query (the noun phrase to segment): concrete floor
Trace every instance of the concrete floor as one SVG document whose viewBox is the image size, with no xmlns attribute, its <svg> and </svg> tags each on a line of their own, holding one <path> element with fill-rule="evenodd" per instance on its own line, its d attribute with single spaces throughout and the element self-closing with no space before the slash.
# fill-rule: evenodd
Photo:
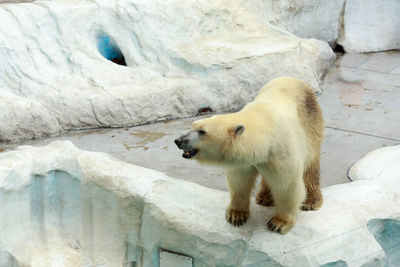
<svg viewBox="0 0 400 267">
<path fill-rule="evenodd" d="M 321 157 L 321 164 L 322 184 L 326 185 L 347 182 L 347 169 L 363 155 L 372 150 L 385 146 L 400 144 L 400 52 L 392 52 L 365 54 L 346 54 L 338 59 L 335 66 L 330 70 L 325 78 L 323 86 L 323 92 L 319 99 L 323 111 L 326 124 L 325 135 Z"/>
<path fill-rule="evenodd" d="M 340 58 L 325 77 L 322 94 L 319 98 L 326 122 L 325 137 L 322 149 L 321 160 L 322 186 L 348 182 L 347 171 L 350 166 L 366 153 L 379 147 L 400 144 L 400 52 L 387 52 L 370 54 L 346 54 Z M 23 143 L 36 146 L 48 144 L 53 141 L 66 139 L 70 140 L 78 147 L 85 150 L 106 152 L 121 160 L 163 172 L 173 177 L 190 181 L 209 187 L 223 190 L 227 190 L 223 170 L 208 166 L 202 166 L 191 160 L 183 159 L 173 140 L 183 132 L 189 129 L 192 121 L 200 118 L 196 117 L 123 129 L 107 129 L 88 131 L 74 132 L 55 137 L 39 140 L 28 141 Z M 0 149 L 12 149 L 15 145 L 2 145 Z"/>
</svg>

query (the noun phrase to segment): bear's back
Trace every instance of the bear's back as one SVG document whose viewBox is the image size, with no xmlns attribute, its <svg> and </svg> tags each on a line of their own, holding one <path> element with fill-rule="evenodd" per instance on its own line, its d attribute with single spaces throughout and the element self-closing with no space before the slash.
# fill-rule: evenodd
<svg viewBox="0 0 400 267">
<path fill-rule="evenodd" d="M 279 77 L 272 80 L 263 86 L 259 92 L 259 93 L 255 100 L 267 100 L 271 98 L 283 98 L 290 99 L 296 101 L 297 97 L 303 94 L 308 91 L 313 92 L 312 88 L 307 84 L 300 80 L 292 77 L 285 76 Z"/>
<path fill-rule="evenodd" d="M 320 145 L 323 137 L 324 125 L 323 116 L 314 91 L 309 85 L 298 79 L 290 77 L 279 77 L 268 82 L 260 91 L 253 103 L 257 105 L 266 105 L 270 111 L 268 115 L 273 116 L 276 122 L 280 125 L 279 129 L 282 133 L 283 128 L 295 130 L 297 137 L 305 136 L 308 144 L 313 152 L 319 154 Z"/>
</svg>

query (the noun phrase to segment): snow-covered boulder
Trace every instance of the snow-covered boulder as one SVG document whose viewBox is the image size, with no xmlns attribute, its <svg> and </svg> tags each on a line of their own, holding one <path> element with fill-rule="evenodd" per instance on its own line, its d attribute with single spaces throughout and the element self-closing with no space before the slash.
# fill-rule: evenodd
<svg viewBox="0 0 400 267">
<path fill-rule="evenodd" d="M 368 153 L 364 156 L 355 164 L 350 168 L 349 172 L 349 176 L 353 181 L 366 180 L 375 180 L 378 182 L 383 180 L 388 183 L 399 181 L 400 177 L 400 156 L 400 145 L 385 147 L 372 151 Z M 398 192 L 397 197 L 400 197 L 400 192 Z"/>
<path fill-rule="evenodd" d="M 109 1 L 105 0 L 60 0 L 56 1 L 36 1 L 32 3 L 0 4 L 0 58 L 0 107 L 0 140 L 13 140 L 36 137 L 71 129 L 133 125 L 173 117 L 193 115 L 201 108 L 208 107 L 216 111 L 235 109 L 252 100 L 262 85 L 271 79 L 283 75 L 295 76 L 308 82 L 317 90 L 321 78 L 335 55 L 325 42 L 312 39 L 301 39 L 290 33 L 270 25 L 243 0 L 235 1 L 221 0 L 217 1 L 153 0 L 148 1 L 130 0 Z"/>
<path fill-rule="evenodd" d="M 382 51 L 396 49 L 400 49 L 400 1 L 396 0 L 340 0 L 336 1 L 316 0 L 295 0 L 265 1 L 249 0 L 248 5 L 251 10 L 265 21 L 289 31 L 300 37 L 307 38 L 315 38 L 329 42 L 333 46 L 336 42 L 342 45 L 346 52 L 359 53 Z"/>
<path fill-rule="evenodd" d="M 343 27 L 341 31 L 341 35 L 338 41 L 344 48 L 346 52 L 360 53 L 398 49 L 400 49 L 400 1 L 396 0 L 346 0 L 343 21 Z"/>
<path fill-rule="evenodd" d="M 368 230 L 367 223 L 372 218 L 390 218 L 400 213 L 399 180 L 400 146 L 379 150 L 367 156 L 354 166 L 350 173 L 355 182 L 327 187 L 323 191 L 325 203 L 319 211 L 301 212 L 293 229 L 284 236 L 268 231 L 265 223 L 273 214 L 273 209 L 256 205 L 252 201 L 250 221 L 238 229 L 225 221 L 224 214 L 229 198 L 228 193 L 203 187 L 199 185 L 171 178 L 161 173 L 122 162 L 101 153 L 81 151 L 66 141 L 59 141 L 44 147 L 34 147 L 24 146 L 15 151 L 0 153 L 0 259 L 20 265 L 45 266 L 91 266 L 95 265 L 120 266 L 127 262 L 134 262 L 139 266 L 158 266 L 160 249 L 174 252 L 193 257 L 195 266 L 317 266 L 334 262 L 345 262 L 350 266 L 359 266 L 365 263 L 384 262 L 385 253 Z"/>
<path fill-rule="evenodd" d="M 273 25 L 283 28 L 302 38 L 314 38 L 326 41 L 333 45 L 339 36 L 340 32 L 340 23 L 345 1 L 345 0 L 328 1 L 324 0 L 292 0 L 266 1 L 250 0 L 248 3 L 253 12 L 257 14 L 265 20 Z"/>
</svg>

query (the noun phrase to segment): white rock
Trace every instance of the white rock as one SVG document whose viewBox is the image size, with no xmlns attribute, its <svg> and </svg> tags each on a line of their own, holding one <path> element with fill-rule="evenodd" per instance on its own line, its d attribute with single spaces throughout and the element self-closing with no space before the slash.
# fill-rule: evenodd
<svg viewBox="0 0 400 267">
<path fill-rule="evenodd" d="M 295 0 L 265 1 L 249 0 L 246 7 L 263 20 L 274 25 L 285 29 L 302 38 L 314 38 L 326 41 L 333 45 L 337 42 L 343 46 L 346 52 L 359 53 L 372 52 L 396 49 L 400 49 L 400 2 L 396 0 L 342 0 L 336 1 L 314 0 Z"/>
<path fill-rule="evenodd" d="M 344 27 L 341 35 L 338 41 L 344 48 L 346 52 L 361 53 L 368 52 L 389 50 L 396 49 L 400 49 L 400 1 L 396 0 L 346 0 L 344 18 Z"/>
<path fill-rule="evenodd" d="M 364 156 L 355 164 L 350 168 L 349 172 L 349 176 L 353 181 L 364 180 L 385 180 L 386 183 L 394 182 L 399 180 L 400 164 L 395 164 L 400 162 L 400 145 L 395 146 L 391 146 L 378 149 L 370 152 Z M 398 196 L 400 198 L 400 191 Z"/>
<path fill-rule="evenodd" d="M 199 185 L 171 178 L 158 172 L 121 162 L 101 153 L 87 152 L 77 149 L 70 142 L 62 141 L 43 147 L 21 147 L 17 150 L 0 154 L 0 240 L 1 256 L 23 265 L 91 265 L 120 266 L 127 261 L 146 266 L 158 265 L 159 248 L 193 257 L 195 266 L 257 266 L 261 264 L 292 266 L 318 266 L 343 259 L 349 266 L 359 266 L 365 263 L 380 261 L 384 258 L 384 252 L 367 229 L 367 222 L 372 218 L 388 218 L 400 213 L 400 185 L 398 176 L 400 163 L 400 146 L 379 150 L 366 156 L 352 168 L 351 175 L 355 182 L 328 187 L 323 190 L 325 204 L 318 212 L 301 212 L 293 229 L 285 236 L 269 232 L 264 224 L 273 215 L 273 209 L 252 204 L 250 221 L 244 226 L 236 229 L 225 221 L 224 214 L 229 197 L 228 193 L 203 187 Z M 371 164 L 376 167 L 367 169 Z"/>
<path fill-rule="evenodd" d="M 43 129 L 46 129 L 47 134 L 54 134 L 63 130 L 54 116 L 41 104 L 33 99 L 23 97 L 10 93 L 5 90 L 0 89 L 0 106 L 1 104 L 0 119 L 1 124 L 0 131 L 0 140 L 13 140 L 17 138 L 25 137 L 26 138 L 39 136 L 43 134 Z"/>
<path fill-rule="evenodd" d="M 71 129 L 110 126 L 127 126 L 172 117 L 194 115 L 203 107 L 210 107 L 214 110 L 219 111 L 235 109 L 250 101 L 264 83 L 277 76 L 288 75 L 303 79 L 318 90 L 319 81 L 334 57 L 333 53 L 325 42 L 299 38 L 285 31 L 271 26 L 262 18 L 262 14 L 253 12 L 244 0 L 232 2 L 227 0 L 191 2 L 182 0 L 120 1 L 59 0 L 55 1 L 36 1 L 32 3 L 0 5 L 0 41 L 2 45 L 0 49 L 0 86 L 2 93 L 0 100 L 0 125 L 8 125 L 7 129 L 1 132 L 0 140 L 13 140 L 36 137 Z M 128 67 L 117 65 L 104 58 L 98 49 L 99 36 L 107 36 L 113 39 L 123 54 Z M 10 106 L 17 97 L 21 106 L 14 125 L 10 121 L 14 115 L 14 108 Z"/>
<path fill-rule="evenodd" d="M 326 41 L 333 45 L 339 36 L 340 22 L 345 0 L 330 1 L 322 0 L 291 0 L 269 1 L 262 1 L 253 0 L 248 1 L 250 9 L 261 17 L 266 21 L 276 26 L 281 27 L 289 31 L 302 38 L 314 38 Z"/>
</svg>

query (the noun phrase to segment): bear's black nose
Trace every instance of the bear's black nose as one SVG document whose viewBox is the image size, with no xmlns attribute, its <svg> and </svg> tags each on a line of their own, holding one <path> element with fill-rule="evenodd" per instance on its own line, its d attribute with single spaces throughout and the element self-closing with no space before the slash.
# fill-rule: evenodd
<svg viewBox="0 0 400 267">
<path fill-rule="evenodd" d="M 174 142 L 178 147 L 179 149 L 181 146 L 181 141 L 179 139 L 175 139 Z"/>
</svg>

